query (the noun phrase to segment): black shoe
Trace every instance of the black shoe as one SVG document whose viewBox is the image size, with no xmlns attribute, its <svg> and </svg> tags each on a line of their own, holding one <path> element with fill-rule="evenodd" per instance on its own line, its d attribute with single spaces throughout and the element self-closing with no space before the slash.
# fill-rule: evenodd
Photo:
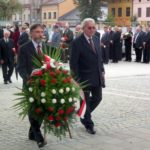
<svg viewBox="0 0 150 150">
<path fill-rule="evenodd" d="M 89 127 L 91 128 L 86 128 L 86 131 L 90 134 L 96 134 L 96 132 L 93 127 Z"/>
<path fill-rule="evenodd" d="M 10 80 L 8 80 L 9 83 L 13 83 L 12 82 L 11 78 Z"/>
<path fill-rule="evenodd" d="M 8 82 L 6 81 L 4 81 L 4 84 L 8 84 Z"/>
<path fill-rule="evenodd" d="M 36 140 L 34 136 L 29 136 L 29 140 L 33 141 L 37 141 Z"/>
<path fill-rule="evenodd" d="M 41 141 L 43 142 L 37 142 L 38 147 L 41 148 L 45 146 L 46 144 L 47 146 L 47 142 L 45 141 Z"/>
</svg>

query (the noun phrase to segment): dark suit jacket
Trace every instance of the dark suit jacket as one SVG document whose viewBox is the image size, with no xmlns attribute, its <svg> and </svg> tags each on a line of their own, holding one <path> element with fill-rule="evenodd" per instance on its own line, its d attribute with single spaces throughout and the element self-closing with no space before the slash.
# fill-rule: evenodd
<svg viewBox="0 0 150 150">
<path fill-rule="evenodd" d="M 12 39 L 9 39 L 9 41 L 7 44 L 4 39 L 0 39 L 0 60 L 4 60 L 5 64 L 6 63 L 9 61 L 11 63 L 15 62 L 14 61 L 14 55 L 15 55 L 12 49 L 16 47 L 15 46 L 14 43 Z"/>
<path fill-rule="evenodd" d="M 97 31 L 96 30 L 95 35 L 100 41 L 101 35 L 98 31 Z"/>
<path fill-rule="evenodd" d="M 89 86 L 96 87 L 101 86 L 102 80 L 102 72 L 104 72 L 104 69 L 102 59 L 102 54 L 100 46 L 100 43 L 98 38 L 94 36 L 93 39 L 94 44 L 96 49 L 96 54 L 95 54 L 90 45 L 83 34 L 82 35 L 75 39 L 72 44 L 70 59 L 70 67 L 72 71 L 76 78 L 80 80 L 80 82 L 87 81 L 88 81 Z"/>
<path fill-rule="evenodd" d="M 101 42 L 102 43 L 106 46 L 109 47 L 110 41 L 109 33 L 107 32 L 106 32 L 102 35 Z"/>
<path fill-rule="evenodd" d="M 32 42 L 33 41 L 29 41 L 29 42 L 20 47 L 18 59 L 17 69 L 19 73 L 23 80 L 24 84 L 26 83 L 27 79 L 31 74 L 34 68 L 33 61 L 33 57 L 36 57 L 37 55 L 36 50 Z"/>
<path fill-rule="evenodd" d="M 19 46 L 20 46 L 28 42 L 29 41 L 29 37 L 28 33 L 25 32 L 21 34 L 18 41 Z"/>
<path fill-rule="evenodd" d="M 3 31 L 4 30 L 0 29 L 0 39 L 3 38 Z"/>
<path fill-rule="evenodd" d="M 146 47 L 149 47 L 150 49 L 150 32 L 146 33 L 145 32 L 144 39 L 145 44 L 146 42 Z"/>
<path fill-rule="evenodd" d="M 137 43 L 133 43 L 135 49 L 136 48 L 143 48 L 144 36 L 145 35 L 143 31 L 141 31 L 138 36 L 136 42 Z M 135 42 L 136 35 L 139 33 L 135 33 L 134 38 L 133 42 L 134 40 Z"/>
</svg>

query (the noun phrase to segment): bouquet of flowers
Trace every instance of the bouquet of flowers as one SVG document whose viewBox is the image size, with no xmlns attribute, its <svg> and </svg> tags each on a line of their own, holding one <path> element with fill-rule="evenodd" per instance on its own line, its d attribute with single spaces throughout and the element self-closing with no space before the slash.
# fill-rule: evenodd
<svg viewBox="0 0 150 150">
<path fill-rule="evenodd" d="M 123 38 L 126 39 L 133 36 L 132 35 L 132 34 L 128 32 L 127 32 L 123 34 Z"/>
<path fill-rule="evenodd" d="M 75 120 L 77 111 L 76 110 L 76 103 L 81 101 L 79 100 L 81 100 L 80 94 L 81 86 L 78 85 L 73 79 L 70 73 L 65 67 L 62 63 L 59 62 L 59 55 L 55 53 L 56 54 L 51 57 L 49 56 L 44 54 L 41 56 L 33 60 L 34 63 L 37 69 L 34 70 L 29 78 L 27 83 L 24 89 L 21 89 L 21 92 L 16 94 L 19 98 L 15 100 L 20 101 L 14 106 L 17 110 L 19 109 L 20 110 L 20 114 L 23 118 L 27 115 L 29 111 L 33 116 L 35 118 L 39 121 L 44 121 L 44 133 L 52 132 L 55 136 L 60 137 L 65 136 L 68 131 L 71 138 L 71 134 L 69 126 L 71 126 L 74 121 Z"/>
</svg>

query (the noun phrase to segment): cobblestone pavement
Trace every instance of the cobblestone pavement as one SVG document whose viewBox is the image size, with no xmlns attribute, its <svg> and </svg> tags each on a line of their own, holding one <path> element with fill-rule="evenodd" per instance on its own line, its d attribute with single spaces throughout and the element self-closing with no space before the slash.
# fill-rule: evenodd
<svg viewBox="0 0 150 150">
<path fill-rule="evenodd" d="M 47 150 L 111 150 L 150 150 L 150 65 L 144 64 L 128 63 L 122 62 L 119 64 L 110 64 L 106 66 L 106 70 L 107 86 L 103 91 L 103 101 L 95 111 L 93 114 L 93 119 L 95 122 L 96 135 L 90 135 L 85 132 L 85 130 L 78 120 L 75 124 L 72 130 L 73 139 L 66 138 L 61 141 L 52 135 L 48 135 L 48 145 L 42 149 Z M 35 142 L 32 142 L 28 140 L 27 136 L 29 125 L 27 118 L 23 121 L 19 118 L 17 113 L 11 107 L 14 103 L 13 99 L 15 99 L 14 93 L 18 91 L 15 87 L 21 87 L 21 80 L 17 81 L 13 75 L 13 83 L 8 85 L 3 85 L 2 81 L 1 70 L 0 72 L 0 150 L 37 150 L 38 148 Z"/>
</svg>

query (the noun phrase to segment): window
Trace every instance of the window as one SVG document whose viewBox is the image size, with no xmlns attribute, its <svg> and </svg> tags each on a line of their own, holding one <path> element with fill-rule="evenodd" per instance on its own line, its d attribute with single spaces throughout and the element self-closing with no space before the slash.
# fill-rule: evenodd
<svg viewBox="0 0 150 150">
<path fill-rule="evenodd" d="M 146 17 L 150 17 L 150 7 L 147 7 L 146 10 Z"/>
<path fill-rule="evenodd" d="M 122 8 L 118 8 L 118 17 L 122 17 Z"/>
<path fill-rule="evenodd" d="M 129 17 L 130 15 L 130 7 L 127 7 L 126 10 L 126 16 Z"/>
<path fill-rule="evenodd" d="M 53 19 L 56 19 L 56 12 L 54 12 L 53 15 Z"/>
<path fill-rule="evenodd" d="M 47 17 L 46 13 L 44 13 L 44 19 L 48 18 Z"/>
<path fill-rule="evenodd" d="M 115 8 L 112 8 L 112 16 L 115 16 Z"/>
<path fill-rule="evenodd" d="M 141 8 L 138 8 L 138 17 L 141 17 Z"/>
<path fill-rule="evenodd" d="M 48 18 L 51 19 L 51 12 L 48 13 Z"/>
</svg>

